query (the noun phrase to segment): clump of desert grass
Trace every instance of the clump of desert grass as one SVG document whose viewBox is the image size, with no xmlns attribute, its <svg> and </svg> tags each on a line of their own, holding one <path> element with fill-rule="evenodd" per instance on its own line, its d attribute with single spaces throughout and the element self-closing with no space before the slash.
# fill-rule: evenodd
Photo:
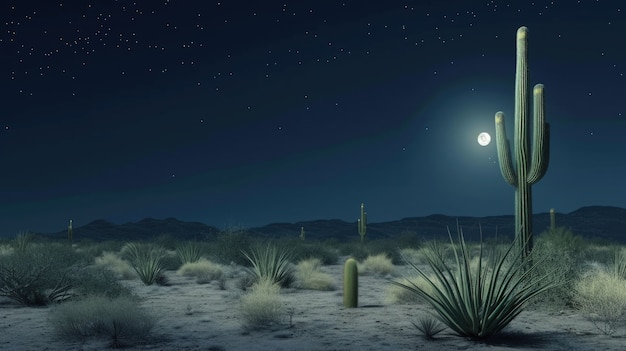
<svg viewBox="0 0 626 351">
<path fill-rule="evenodd" d="M 269 277 L 265 277 L 258 280 L 249 288 L 247 293 L 241 297 L 241 311 L 243 319 L 243 325 L 245 329 L 250 329 L 254 330 L 259 329 L 270 328 L 278 326 L 283 322 L 287 314 L 287 309 L 282 300 L 280 294 L 280 285 Z"/>
<path fill-rule="evenodd" d="M 57 305 L 50 312 L 49 321 L 56 335 L 60 338 L 67 341 L 83 341 L 89 338 L 101 339 L 106 342 L 107 346 L 113 348 L 118 348 L 131 346 L 148 338 L 156 322 L 155 317 L 139 306 L 137 300 L 127 297 L 110 298 L 102 296 L 89 296 L 80 300 L 76 300 Z"/>
<path fill-rule="evenodd" d="M 598 330 L 607 335 L 613 335 L 619 327 L 624 325 L 626 321 L 626 280 L 624 277 L 624 263 L 623 258 L 617 256 L 613 267 L 610 266 L 605 269 L 599 268 L 588 271 L 574 284 L 574 304 L 593 324 Z"/>
<path fill-rule="evenodd" d="M 129 262 L 119 257 L 116 253 L 112 252 L 104 251 L 101 256 L 96 257 L 94 261 L 95 265 L 108 269 L 114 273 L 119 279 L 128 280 L 134 279 L 138 276 Z"/>
<path fill-rule="evenodd" d="M 202 251 L 200 247 L 197 242 L 189 241 L 180 244 L 176 246 L 176 255 L 180 261 L 182 265 L 189 263 L 194 263 L 200 261 L 203 257 Z"/>
<path fill-rule="evenodd" d="M 13 254 L 15 250 L 14 249 L 11 245 L 0 245 L 0 256 L 7 256 Z"/>
<path fill-rule="evenodd" d="M 302 260 L 295 266 L 293 274 L 294 276 L 294 280 L 293 287 L 300 289 L 305 289 L 325 291 L 335 290 L 336 288 L 333 277 L 329 274 L 322 271 L 321 268 L 322 264 L 320 258 L 310 258 Z"/>
<path fill-rule="evenodd" d="M 211 282 L 215 280 L 221 280 L 224 276 L 224 267 L 221 265 L 204 258 L 202 258 L 194 262 L 185 263 L 178 269 L 177 273 L 183 276 L 191 277 L 195 277 L 198 284 L 206 284 Z"/>
<path fill-rule="evenodd" d="M 391 259 L 384 253 L 380 254 L 367 256 L 363 261 L 359 263 L 359 275 L 369 275 L 369 274 L 382 276 L 391 275 L 394 273 L 395 268 Z"/>
</svg>

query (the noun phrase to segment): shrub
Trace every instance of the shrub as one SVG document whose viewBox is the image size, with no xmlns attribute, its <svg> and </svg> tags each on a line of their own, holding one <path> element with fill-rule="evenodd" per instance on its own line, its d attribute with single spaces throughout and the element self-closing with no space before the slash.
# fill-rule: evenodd
<svg viewBox="0 0 626 351">
<path fill-rule="evenodd" d="M 90 337 L 107 339 L 109 347 L 117 348 L 128 346 L 147 338 L 155 324 L 154 317 L 138 306 L 136 301 L 127 297 L 117 298 L 109 298 L 101 296 L 90 296 L 81 300 L 71 301 L 57 306 L 51 311 L 49 320 L 53 327 L 55 332 L 59 337 L 70 340 L 81 340 Z"/>
<path fill-rule="evenodd" d="M 163 278 L 162 274 L 164 269 L 164 264 L 163 262 L 167 254 L 164 248 L 153 244 L 139 243 L 130 242 L 124 245 L 122 249 L 122 256 L 128 259 L 133 268 L 145 285 L 151 285 L 158 282 Z"/>
<path fill-rule="evenodd" d="M 13 244 L 16 250 L 20 252 L 24 252 L 30 245 L 33 241 L 34 240 L 34 236 L 32 233 L 28 232 L 20 232 L 22 233 L 17 234 L 14 240 Z"/>
<path fill-rule="evenodd" d="M 403 304 L 422 303 L 427 302 L 422 298 L 402 285 L 411 286 L 415 285 L 419 286 L 422 290 L 427 291 L 432 295 L 432 289 L 428 282 L 422 276 L 415 276 L 413 277 L 409 277 L 398 280 L 399 284 L 393 284 L 388 288 L 385 299 L 388 303 L 395 304 Z M 428 277 L 432 281 L 435 279 L 432 275 Z"/>
<path fill-rule="evenodd" d="M 447 262 L 444 250 L 434 245 L 426 255 L 429 266 L 434 276 L 430 277 L 424 270 L 414 263 L 408 262 L 412 269 L 427 282 L 428 289 L 409 281 L 392 281 L 396 285 L 406 288 L 428 302 L 435 311 L 442 322 L 460 336 L 482 339 L 488 338 L 499 332 L 521 313 L 526 303 L 534 297 L 556 285 L 547 275 L 535 276 L 536 268 L 543 262 L 537 261 L 531 265 L 523 261 L 521 251 L 513 250 L 517 247 L 515 241 L 503 252 L 494 251 L 488 264 L 484 255 L 482 241 L 479 247 L 477 264 L 473 264 L 461 230 L 458 230 L 458 243 L 454 243 L 451 234 L 449 234 L 454 256 L 454 265 Z M 507 264 L 513 261 L 517 264 Z"/>
<path fill-rule="evenodd" d="M 73 285 L 72 293 L 79 296 L 97 295 L 101 295 L 112 298 L 124 296 L 132 296 L 132 290 L 128 287 L 121 284 L 116 273 L 102 266 L 92 265 L 70 271 L 69 278 Z"/>
<path fill-rule="evenodd" d="M 244 229 L 236 228 L 231 228 L 219 233 L 216 241 L 213 247 L 213 251 L 210 257 L 215 259 L 218 262 L 227 265 L 233 263 L 239 265 L 244 265 L 248 264 L 248 260 L 241 253 L 241 247 L 249 247 L 253 245 L 253 241 L 249 234 Z"/>
<path fill-rule="evenodd" d="M 252 266 L 245 269 L 254 277 L 255 281 L 259 281 L 264 279 L 268 279 L 284 287 L 289 286 L 293 279 L 293 269 L 290 260 L 290 253 L 286 251 L 279 251 L 276 246 L 269 244 L 268 245 L 252 247 L 249 252 L 241 251 Z"/>
<path fill-rule="evenodd" d="M 119 279 L 124 279 L 128 280 L 136 278 L 136 273 L 133 268 L 129 262 L 122 259 L 116 254 L 112 252 L 103 252 L 101 256 L 95 258 L 95 265 L 98 266 L 104 267 L 116 274 Z"/>
<path fill-rule="evenodd" d="M 188 241 L 176 246 L 176 252 L 179 259 L 182 265 L 190 263 L 198 262 L 202 257 L 202 252 L 200 247 L 197 243 Z"/>
<path fill-rule="evenodd" d="M 608 270 L 613 276 L 617 278 L 626 279 L 626 249 L 622 248 L 615 249 L 614 257 L 613 261 L 608 265 Z"/>
<path fill-rule="evenodd" d="M 542 294 L 533 299 L 533 303 L 543 307 L 556 310 L 560 310 L 566 307 L 571 307 L 573 286 L 574 282 L 578 280 L 582 272 L 581 268 L 584 264 L 583 239 L 565 228 L 559 227 L 553 230 L 549 230 L 539 235 L 533 250 L 533 257 L 545 263 L 541 266 L 537 267 L 535 274 L 540 275 L 548 275 L 550 279 L 559 283 L 558 286 L 551 290 L 550 294 Z"/>
<path fill-rule="evenodd" d="M 294 287 L 301 289 L 306 289 L 327 291 L 335 289 L 335 284 L 331 275 L 320 270 L 321 262 L 319 258 L 310 258 L 299 262 L 294 269 Z"/>
<path fill-rule="evenodd" d="M 371 274 L 380 275 L 386 275 L 394 273 L 394 266 L 391 259 L 385 254 L 377 254 L 379 255 L 369 256 L 359 264 L 359 275 Z"/>
<path fill-rule="evenodd" d="M 282 248 L 289 249 L 292 253 L 292 259 L 295 261 L 305 260 L 311 258 L 316 258 L 320 260 L 321 264 L 328 265 L 337 264 L 339 257 L 337 250 L 328 244 L 317 241 L 303 241 L 299 239 L 292 239 L 281 245 Z"/>
<path fill-rule="evenodd" d="M 575 292 L 574 299 L 575 304 L 600 331 L 607 335 L 613 334 L 618 326 L 624 322 L 626 314 L 626 280 L 613 274 L 604 270 L 596 270 L 585 275 L 575 283 L 574 288 Z"/>
<path fill-rule="evenodd" d="M 223 276 L 223 271 L 221 266 L 206 259 L 203 258 L 195 262 L 183 264 L 178 270 L 178 274 L 185 276 L 191 277 L 195 277 L 198 283 L 208 283 L 214 280 L 220 280 Z"/>
<path fill-rule="evenodd" d="M 250 288 L 248 293 L 242 297 L 241 304 L 241 309 L 245 329 L 260 329 L 272 326 L 280 323 L 285 316 L 286 310 L 280 297 L 280 286 L 269 278 L 266 277 L 259 280 Z"/>
<path fill-rule="evenodd" d="M 85 264 L 82 256 L 78 254 L 68 246 L 57 244 L 29 244 L 22 250 L 8 255 L 0 256 L 0 295 L 13 300 L 23 305 L 44 305 L 57 301 L 61 301 L 69 297 L 73 284 L 69 277 L 70 273 Z"/>
</svg>

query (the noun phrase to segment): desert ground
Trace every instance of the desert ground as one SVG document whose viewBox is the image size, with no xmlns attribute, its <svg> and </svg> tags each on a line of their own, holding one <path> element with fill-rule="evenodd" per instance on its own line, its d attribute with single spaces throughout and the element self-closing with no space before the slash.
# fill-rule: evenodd
<svg viewBox="0 0 626 351">
<path fill-rule="evenodd" d="M 209 284 L 197 284 L 194 278 L 181 276 L 175 271 L 166 272 L 169 282 L 166 286 L 145 286 L 138 280 L 125 281 L 142 300 L 141 304 L 157 316 L 157 323 L 149 339 L 126 349 L 133 350 L 438 350 L 626 350 L 626 335 L 623 329 L 611 336 L 604 335 L 586 318 L 573 310 L 556 311 L 551 313 L 529 309 L 523 312 L 499 335 L 487 341 L 475 341 L 456 336 L 448 329 L 437 335 L 434 340 L 426 340 L 411 322 L 429 313 L 429 307 L 424 304 L 399 305 L 389 303 L 387 297 L 391 277 L 369 275 L 359 276 L 359 308 L 343 308 L 341 288 L 343 265 L 323 266 L 323 270 L 335 277 L 337 289 L 333 291 L 318 291 L 287 288 L 280 292 L 289 312 L 283 323 L 260 330 L 250 330 L 243 327 L 240 309 L 240 297 L 246 292 L 237 287 L 237 276 L 230 276 L 223 290 L 216 281 Z M 107 347 L 106 342 L 99 340 L 73 341 L 63 340 L 56 336 L 48 320 L 51 307 L 34 308 L 18 306 L 3 299 L 0 308 L 0 350 L 101 350 Z M 398 266 L 399 275 L 408 268 Z"/>
</svg>

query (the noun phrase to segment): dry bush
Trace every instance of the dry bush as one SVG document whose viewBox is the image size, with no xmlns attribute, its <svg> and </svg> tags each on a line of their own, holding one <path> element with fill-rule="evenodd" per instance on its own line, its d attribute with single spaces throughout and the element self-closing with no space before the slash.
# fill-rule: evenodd
<svg viewBox="0 0 626 351">
<path fill-rule="evenodd" d="M 279 325 L 286 315 L 286 309 L 280 296 L 280 285 L 268 277 L 258 280 L 241 299 L 241 308 L 244 328 L 249 329 L 261 329 L 274 326 Z"/>
<path fill-rule="evenodd" d="M 596 270 L 586 274 L 574 284 L 574 303 L 600 331 L 607 335 L 613 334 L 619 326 L 623 324 L 626 319 L 626 280 L 613 274 L 604 270 Z"/>
<path fill-rule="evenodd" d="M 380 275 L 386 275 L 393 274 L 395 268 L 393 264 L 391 259 L 385 254 L 379 254 L 377 255 L 369 256 L 359 264 L 359 275 L 371 274 Z"/>
<path fill-rule="evenodd" d="M 294 272 L 294 282 L 293 284 L 294 288 L 326 291 L 334 290 L 336 288 L 333 277 L 329 274 L 321 271 L 321 260 L 317 258 L 311 258 L 300 261 L 295 267 Z"/>
<path fill-rule="evenodd" d="M 425 303 L 424 299 L 407 289 L 399 285 L 393 284 L 387 289 L 385 297 L 385 302 L 392 304 L 404 304 Z M 432 290 L 425 279 L 420 276 L 412 276 L 414 277 L 403 278 L 398 281 L 405 285 L 416 285 L 423 289 L 428 291 Z"/>
<path fill-rule="evenodd" d="M 80 340 L 90 337 L 105 339 L 109 347 L 118 348 L 132 345 L 147 338 L 155 324 L 155 318 L 137 305 L 137 301 L 127 297 L 109 298 L 101 296 L 91 296 L 80 300 L 67 302 L 57 306 L 51 311 L 49 320 L 58 336 L 69 341 Z"/>
<path fill-rule="evenodd" d="M 224 274 L 223 267 L 220 265 L 203 258 L 202 258 L 197 261 L 183 264 L 178 270 L 178 274 L 189 277 L 195 277 L 199 284 L 209 283 L 214 280 L 218 280 L 222 278 Z"/>
<path fill-rule="evenodd" d="M 0 256 L 7 256 L 13 254 L 14 250 L 14 248 L 10 245 L 0 245 Z"/>
<path fill-rule="evenodd" d="M 95 258 L 95 265 L 105 267 L 111 271 L 116 274 L 119 279 L 129 280 L 134 279 L 137 275 L 133 268 L 128 261 L 121 259 L 116 253 L 104 251 L 101 256 Z"/>
<path fill-rule="evenodd" d="M 403 264 L 407 261 L 411 262 L 415 264 L 427 264 L 427 260 L 425 256 L 424 248 L 414 249 L 416 248 L 404 248 L 399 251 L 400 256 L 403 258 Z"/>
</svg>

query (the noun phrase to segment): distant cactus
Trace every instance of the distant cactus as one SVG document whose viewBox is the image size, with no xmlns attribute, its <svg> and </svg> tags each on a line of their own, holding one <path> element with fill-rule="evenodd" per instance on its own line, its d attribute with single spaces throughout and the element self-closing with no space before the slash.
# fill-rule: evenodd
<svg viewBox="0 0 626 351">
<path fill-rule="evenodd" d="M 301 227 L 301 229 L 300 236 L 299 236 L 302 241 L 306 240 L 305 239 L 305 234 L 304 227 Z"/>
<path fill-rule="evenodd" d="M 364 210 L 364 205 L 365 204 L 361 203 L 360 212 L 360 217 L 357 221 L 358 227 L 358 231 L 362 242 L 364 239 L 364 237 L 366 233 L 367 225 L 367 214 Z"/>
<path fill-rule="evenodd" d="M 527 45 L 528 31 L 526 27 L 520 27 L 517 32 L 517 50 L 515 88 L 514 150 L 515 158 L 515 167 L 513 163 L 508 140 L 506 136 L 503 112 L 497 112 L 495 116 L 496 138 L 497 151 L 501 172 L 505 180 L 516 188 L 515 197 L 515 232 L 524 257 L 528 255 L 533 248 L 532 233 L 532 205 L 531 186 L 542 178 L 547 171 L 549 159 L 549 125 L 545 122 L 544 105 L 544 88 L 542 84 L 535 85 L 533 91 L 534 104 L 533 113 L 534 117 L 533 126 L 533 143 L 532 154 L 529 159 L 529 121 L 527 117 L 529 115 Z"/>
<path fill-rule="evenodd" d="M 551 208 L 550 211 L 550 228 L 551 230 L 555 230 L 556 226 L 555 212 L 554 208 Z"/>
<path fill-rule="evenodd" d="M 73 240 L 73 230 L 72 221 L 70 218 L 68 228 L 68 240 L 71 241 Z"/>
<path fill-rule="evenodd" d="M 358 272 L 357 263 L 354 258 L 349 258 L 344 265 L 344 278 L 343 295 L 343 299 L 344 307 L 349 308 L 354 308 L 358 307 Z"/>
</svg>

